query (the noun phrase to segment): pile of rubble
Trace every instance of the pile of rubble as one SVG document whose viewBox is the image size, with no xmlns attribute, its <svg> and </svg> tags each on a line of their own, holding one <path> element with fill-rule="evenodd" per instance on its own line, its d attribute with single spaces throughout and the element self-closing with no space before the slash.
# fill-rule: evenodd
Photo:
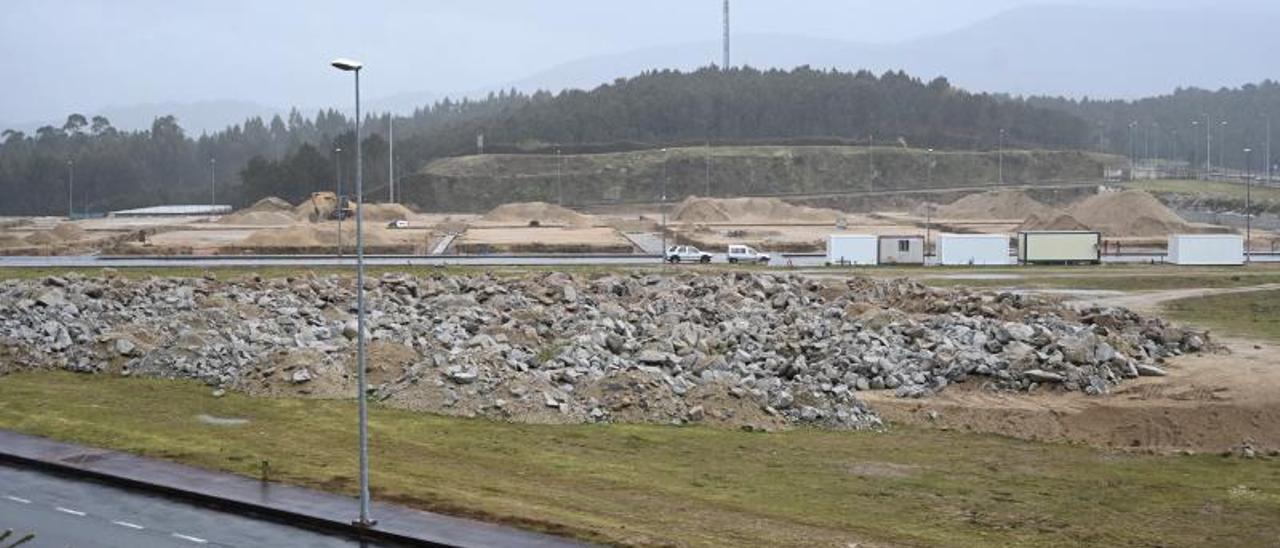
<svg viewBox="0 0 1280 548">
<path fill-rule="evenodd" d="M 767 428 L 795 422 L 841 428 L 875 427 L 880 419 L 855 396 L 860 391 L 891 390 L 901 397 L 923 397 L 964 381 L 1014 391 L 1053 389 L 1100 394 L 1127 378 L 1164 374 L 1158 365 L 1165 357 L 1204 349 L 1207 336 L 1116 308 L 1075 309 L 1050 300 L 1017 294 L 929 288 L 907 280 L 819 280 L 796 276 L 738 272 L 711 275 L 636 273 L 586 278 L 569 274 L 389 276 L 366 281 L 372 395 L 389 405 L 445 413 L 536 422 L 638 421 L 649 422 L 706 422 Z M 354 391 L 354 282 L 338 276 L 220 281 L 212 277 L 129 280 L 108 273 L 104 278 L 63 277 L 0 281 L 0 368 L 56 367 L 74 371 L 198 379 L 216 387 L 258 394 L 348 398 Z"/>
</svg>

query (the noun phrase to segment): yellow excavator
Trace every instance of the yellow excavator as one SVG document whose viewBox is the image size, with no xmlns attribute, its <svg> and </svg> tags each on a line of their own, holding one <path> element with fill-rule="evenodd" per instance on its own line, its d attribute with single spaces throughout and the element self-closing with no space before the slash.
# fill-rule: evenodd
<svg viewBox="0 0 1280 548">
<path fill-rule="evenodd" d="M 345 220 L 353 217 L 356 212 L 356 204 L 344 196 L 340 198 L 333 192 L 326 191 L 312 193 L 310 201 L 313 210 L 309 216 L 310 222 L 316 222 L 322 220 Z"/>
</svg>

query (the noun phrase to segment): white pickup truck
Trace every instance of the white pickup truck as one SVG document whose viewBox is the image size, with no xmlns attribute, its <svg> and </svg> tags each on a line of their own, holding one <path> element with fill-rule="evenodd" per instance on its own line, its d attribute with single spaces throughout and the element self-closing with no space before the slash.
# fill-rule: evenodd
<svg viewBox="0 0 1280 548">
<path fill-rule="evenodd" d="M 749 246 L 743 245 L 729 245 L 727 253 L 727 259 L 729 263 L 752 262 L 767 264 L 771 261 L 771 256 L 760 252 Z"/>
</svg>

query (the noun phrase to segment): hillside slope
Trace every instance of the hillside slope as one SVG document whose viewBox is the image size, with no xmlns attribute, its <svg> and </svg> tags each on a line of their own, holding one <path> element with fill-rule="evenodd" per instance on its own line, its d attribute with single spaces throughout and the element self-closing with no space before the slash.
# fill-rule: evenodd
<svg viewBox="0 0 1280 548">
<path fill-rule="evenodd" d="M 752 147 L 697 147 L 617 153 L 582 155 L 502 155 L 466 156 L 436 160 L 403 184 L 404 199 L 430 211 L 482 211 L 507 202 L 543 201 L 573 205 L 615 204 L 659 201 L 665 172 L 667 201 L 675 203 L 689 196 L 749 196 L 832 193 L 932 188 L 954 188 L 992 185 L 998 180 L 999 162 L 996 152 L 936 152 L 931 155 L 918 149 L 823 146 L 798 147 L 760 146 Z M 1073 151 L 1005 151 L 1004 174 L 1006 184 L 1037 184 L 1055 182 L 1100 180 L 1105 167 L 1124 163 L 1118 157 Z M 935 164 L 930 175 L 929 159 Z"/>
</svg>

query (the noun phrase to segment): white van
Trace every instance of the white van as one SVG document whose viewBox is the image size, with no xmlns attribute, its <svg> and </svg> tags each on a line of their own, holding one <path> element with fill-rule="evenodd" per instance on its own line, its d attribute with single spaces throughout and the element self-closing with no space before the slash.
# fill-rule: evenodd
<svg viewBox="0 0 1280 548">
<path fill-rule="evenodd" d="M 760 252 L 749 246 L 743 245 L 729 245 L 727 253 L 727 261 L 734 264 L 741 262 L 757 262 L 763 264 L 768 264 L 771 260 L 771 256 Z"/>
</svg>

